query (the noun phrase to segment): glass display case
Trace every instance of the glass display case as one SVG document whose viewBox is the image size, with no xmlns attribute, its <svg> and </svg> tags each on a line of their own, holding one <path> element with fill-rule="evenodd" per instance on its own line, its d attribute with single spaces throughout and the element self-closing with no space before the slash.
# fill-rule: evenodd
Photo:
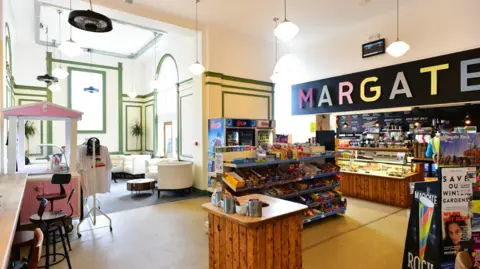
<svg viewBox="0 0 480 269">
<path fill-rule="evenodd" d="M 394 149 L 368 148 L 339 148 L 340 153 L 336 163 L 341 167 L 342 172 L 354 173 L 386 177 L 405 177 L 409 175 L 414 171 L 410 161 L 410 152 L 405 148 Z"/>
</svg>

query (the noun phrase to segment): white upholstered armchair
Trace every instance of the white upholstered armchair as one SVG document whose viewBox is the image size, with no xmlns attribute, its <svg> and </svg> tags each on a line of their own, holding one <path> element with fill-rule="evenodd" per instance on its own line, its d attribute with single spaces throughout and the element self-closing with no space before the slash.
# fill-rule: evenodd
<svg viewBox="0 0 480 269">
<path fill-rule="evenodd" d="M 160 192 L 168 190 L 191 190 L 194 182 L 193 177 L 193 165 L 191 162 L 181 161 L 162 161 L 157 164 L 157 177 L 158 199 L 160 196 Z"/>
</svg>

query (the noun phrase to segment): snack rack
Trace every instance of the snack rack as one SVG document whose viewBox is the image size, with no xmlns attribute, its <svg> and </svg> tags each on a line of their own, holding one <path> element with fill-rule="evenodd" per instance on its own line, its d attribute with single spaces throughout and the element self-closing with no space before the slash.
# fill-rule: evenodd
<svg viewBox="0 0 480 269">
<path fill-rule="evenodd" d="M 315 152 L 310 154 L 288 159 L 283 156 L 279 158 L 274 158 L 269 154 L 268 158 L 257 158 L 257 152 L 253 150 L 225 152 L 216 152 L 217 161 L 222 160 L 220 165 L 216 164 L 216 173 L 222 173 L 222 185 L 225 190 L 236 196 L 241 196 L 253 193 L 258 193 L 307 205 L 309 209 L 304 213 L 304 224 L 329 217 L 346 211 L 347 202 L 341 192 L 337 190 L 340 185 L 340 168 L 335 163 L 336 151 L 325 151 L 324 147 L 316 146 Z"/>
</svg>

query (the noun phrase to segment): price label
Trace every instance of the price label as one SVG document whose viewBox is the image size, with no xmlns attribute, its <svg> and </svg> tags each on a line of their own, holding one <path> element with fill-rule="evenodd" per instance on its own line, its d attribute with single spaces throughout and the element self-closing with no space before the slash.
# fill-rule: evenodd
<svg viewBox="0 0 480 269">
<path fill-rule="evenodd" d="M 215 156 L 215 173 L 223 173 L 223 153 L 216 153 Z"/>
</svg>

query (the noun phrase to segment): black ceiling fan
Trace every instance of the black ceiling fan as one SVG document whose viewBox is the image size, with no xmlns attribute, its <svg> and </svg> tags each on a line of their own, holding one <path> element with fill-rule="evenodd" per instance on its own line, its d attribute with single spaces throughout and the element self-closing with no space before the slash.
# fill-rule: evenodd
<svg viewBox="0 0 480 269">
<path fill-rule="evenodd" d="M 111 19 L 104 15 L 93 11 L 92 2 L 90 1 L 90 10 L 75 10 L 70 12 L 68 22 L 73 26 L 79 29 L 86 31 L 100 33 L 110 32 L 113 28 Z"/>
</svg>

